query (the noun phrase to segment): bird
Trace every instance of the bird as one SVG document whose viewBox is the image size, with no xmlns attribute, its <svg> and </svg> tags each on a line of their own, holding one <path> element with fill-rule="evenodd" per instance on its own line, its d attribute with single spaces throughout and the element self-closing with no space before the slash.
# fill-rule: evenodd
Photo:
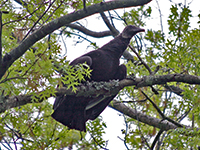
<svg viewBox="0 0 200 150">
<path fill-rule="evenodd" d="M 145 30 L 141 28 L 137 27 L 133 25 L 127 25 L 121 33 L 108 43 L 97 49 L 89 52 L 79 57 L 74 60 L 69 64 L 73 67 L 78 64 L 86 63 L 90 68 L 92 70 L 90 78 L 86 78 L 86 81 L 92 81 L 99 82 L 103 81 L 107 82 L 115 79 L 120 81 L 126 78 L 127 71 L 125 65 L 123 64 L 120 65 L 120 58 L 123 54 L 130 42 L 131 38 L 135 35 L 140 32 L 144 32 Z M 86 123 L 88 120 L 92 120 L 96 119 L 107 106 L 116 95 L 105 97 L 104 95 L 100 95 L 96 97 L 87 97 L 81 96 L 77 97 L 73 95 L 62 95 L 56 97 L 53 107 L 54 111 L 51 116 L 57 121 L 68 127 L 70 129 L 74 129 L 86 132 Z"/>
</svg>

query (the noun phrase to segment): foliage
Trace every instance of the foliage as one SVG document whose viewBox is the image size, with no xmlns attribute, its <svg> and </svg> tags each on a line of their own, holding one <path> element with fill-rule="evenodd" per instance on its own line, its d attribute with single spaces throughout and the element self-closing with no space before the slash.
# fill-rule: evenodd
<svg viewBox="0 0 200 150">
<path fill-rule="evenodd" d="M 191 10 L 187 7 L 180 5 L 171 5 L 171 13 L 168 20 L 169 30 L 169 34 L 164 33 L 160 30 L 155 31 L 151 30 L 148 30 L 144 38 L 148 41 L 150 45 L 145 48 L 141 53 L 144 58 L 145 62 L 150 66 L 152 70 L 155 70 L 157 66 L 163 67 L 157 73 L 157 75 L 162 75 L 172 73 L 182 73 L 191 74 L 199 76 L 199 60 L 197 59 L 199 56 L 199 35 L 200 29 L 193 29 L 189 30 L 190 24 Z M 151 99 L 160 107 L 161 111 L 169 117 L 173 118 L 178 121 L 186 114 L 190 112 L 187 118 L 199 127 L 199 104 L 197 104 L 199 101 L 199 85 L 194 86 L 192 85 L 187 85 L 179 83 L 176 83 L 175 86 L 177 86 L 184 90 L 184 96 L 180 97 L 167 91 L 162 93 L 163 86 L 155 86 L 156 89 L 158 89 L 160 94 L 156 96 L 151 96 Z M 194 136 L 188 135 L 184 135 L 185 133 L 176 132 L 172 131 L 167 133 L 167 138 L 163 142 L 161 149 L 168 149 L 169 147 L 172 149 L 188 149 L 199 143 L 199 135 L 195 134 Z M 134 146 L 134 148 L 138 149 L 142 147 L 146 149 L 145 144 L 144 138 L 149 141 L 152 137 L 152 132 L 155 133 L 154 129 L 145 130 L 145 125 L 140 125 L 139 129 L 131 129 L 127 134 L 129 140 L 126 142 L 134 142 L 129 144 Z M 131 75 L 133 72 L 137 72 L 136 76 L 144 76 L 150 74 L 143 65 L 138 65 L 134 66 L 130 64 L 132 63 L 128 61 L 127 66 L 128 73 Z M 128 105 L 131 107 L 137 107 L 134 109 L 140 110 L 150 115 L 155 114 L 155 109 L 149 102 L 144 103 L 136 103 L 140 106 L 136 106 Z M 141 100 L 145 98 L 140 91 L 132 90 L 129 86 L 125 89 L 132 94 L 129 96 L 134 97 L 134 100 Z M 154 95 L 151 90 L 147 88 L 143 88 L 143 90 L 150 95 Z M 132 124 L 132 120 L 130 119 L 129 123 Z M 195 116 L 196 120 L 191 118 Z M 170 83 L 167 85 L 175 85 Z M 145 145 L 140 145 L 142 143 Z M 165 134 L 162 136 L 165 137 Z"/>
<path fill-rule="evenodd" d="M 73 67 L 69 66 L 69 62 L 66 55 L 63 56 L 64 46 L 69 43 L 61 43 L 57 41 L 64 36 L 73 39 L 77 34 L 75 30 L 68 31 L 68 27 L 61 27 L 60 29 L 50 34 L 30 47 L 23 56 L 22 56 L 12 64 L 0 81 L 0 104 L 2 104 L 2 99 L 22 94 L 32 95 L 34 103 L 28 104 L 7 110 L 0 114 L 0 148 L 12 149 L 11 147 L 17 147 L 23 149 L 60 149 L 64 148 L 91 149 L 103 149 L 107 147 L 107 142 L 103 137 L 105 131 L 106 125 L 101 117 L 87 123 L 87 133 L 69 129 L 51 118 L 53 98 L 46 100 L 46 97 L 55 96 L 55 90 L 57 86 L 62 87 L 61 82 L 65 84 L 76 93 L 76 86 L 90 76 L 91 71 L 87 65 L 83 64 Z M 130 76 L 143 77 L 151 74 L 135 54 L 136 52 L 153 72 L 159 66 L 158 71 L 150 75 L 164 75 L 174 73 L 179 73 L 200 76 L 200 62 L 199 58 L 200 42 L 200 30 L 191 26 L 192 11 L 189 5 L 177 4 L 171 3 L 170 13 L 167 20 L 168 26 L 168 33 L 161 30 L 147 29 L 145 36 L 139 35 L 134 38 L 131 44 L 135 49 L 135 53 L 130 49 L 127 50 L 134 55 L 134 61 L 123 61 L 127 67 L 127 74 Z M 178 122 L 186 118 L 189 124 L 193 124 L 193 130 L 186 128 L 180 128 L 175 130 L 163 131 L 159 139 L 158 147 L 161 149 L 186 149 L 195 148 L 200 142 L 199 136 L 200 116 L 200 108 L 199 104 L 200 100 L 200 89 L 199 85 L 192 85 L 178 82 L 175 82 L 164 85 L 155 85 L 154 88 L 160 93 L 157 95 L 148 87 L 136 89 L 132 87 L 126 87 L 118 94 L 117 98 L 122 101 L 130 101 L 126 105 L 135 110 L 139 111 L 156 118 L 160 117 L 154 106 L 150 103 L 142 93 L 144 91 L 160 109 L 164 115 Z M 31 0 L 27 1 L 22 5 L 15 5 L 15 2 L 9 0 L 1 3 L 0 7 L 2 11 L 7 10 L 9 14 L 2 14 L 2 21 L 3 25 L 2 34 L 2 54 L 5 55 L 11 51 L 20 44 L 23 40 L 45 24 L 53 20 L 69 13 L 83 8 L 83 2 L 72 0 L 60 1 L 62 0 L 47 1 Z M 126 148 L 133 149 L 149 149 L 157 134 L 159 129 L 140 122 L 131 118 L 126 117 L 125 122 L 127 128 L 122 130 Z M 112 17 L 112 11 L 108 13 L 112 22 L 118 20 L 126 24 L 132 24 L 148 28 L 146 20 L 152 18 L 152 12 L 154 8 L 149 5 L 145 5 L 137 8 L 125 10 L 121 17 Z M 175 86 L 183 90 L 182 95 L 177 95 L 171 91 L 167 90 L 165 86 Z M 86 6 L 97 4 L 101 0 L 86 0 Z M 96 41 L 91 40 L 86 36 L 85 40 L 91 41 L 91 45 L 97 47 Z M 39 96 L 40 98 L 38 101 L 38 92 L 42 91 Z M 44 100 L 41 103 L 40 99 Z"/>
<path fill-rule="evenodd" d="M 68 89 L 71 88 L 72 88 L 72 91 L 76 92 L 76 86 L 78 86 L 81 82 L 85 81 L 85 78 L 90 78 L 90 74 L 92 70 L 91 70 L 89 66 L 86 63 L 84 64 L 75 65 L 74 67 L 68 65 L 66 68 L 66 66 L 62 66 L 62 72 L 67 75 L 65 75 L 60 79 L 62 79 L 62 83 L 66 85 L 68 85 Z"/>
</svg>

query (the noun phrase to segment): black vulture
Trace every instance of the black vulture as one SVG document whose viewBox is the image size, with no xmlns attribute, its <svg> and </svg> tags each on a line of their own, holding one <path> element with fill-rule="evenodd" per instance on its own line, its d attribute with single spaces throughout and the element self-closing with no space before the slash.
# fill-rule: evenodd
<svg viewBox="0 0 200 150">
<path fill-rule="evenodd" d="M 77 58 L 69 64 L 73 66 L 82 63 L 86 62 L 88 66 L 92 69 L 91 78 L 85 80 L 98 82 L 101 81 L 107 81 L 115 79 L 123 80 L 122 79 L 126 78 L 126 69 L 125 65 L 119 65 L 119 60 L 123 53 L 126 49 L 132 37 L 139 32 L 144 32 L 145 30 L 138 27 L 131 25 L 127 25 L 121 34 L 120 34 L 108 43 L 98 49 L 85 54 Z M 116 95 L 109 97 L 105 97 L 102 95 L 94 98 L 88 97 L 79 97 L 73 96 L 64 95 L 56 97 L 53 107 L 54 111 L 52 115 L 53 118 L 64 125 L 68 126 L 70 129 L 74 129 L 82 131 L 86 131 L 86 126 L 85 124 L 88 119 L 93 120 L 99 116 L 100 114 L 106 107 L 110 102 Z"/>
</svg>

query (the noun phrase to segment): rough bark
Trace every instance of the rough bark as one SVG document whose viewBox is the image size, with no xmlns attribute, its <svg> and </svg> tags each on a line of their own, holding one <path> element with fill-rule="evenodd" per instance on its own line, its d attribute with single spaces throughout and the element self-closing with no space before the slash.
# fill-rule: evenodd
<svg viewBox="0 0 200 150">
<path fill-rule="evenodd" d="M 134 119 L 139 121 L 140 122 L 153 126 L 160 129 L 164 131 L 166 131 L 170 129 L 174 129 L 178 127 L 177 126 L 170 122 L 166 120 L 159 119 L 154 117 L 152 117 L 141 112 L 133 109 L 127 106 L 119 101 L 113 100 L 112 103 L 109 104 L 110 107 L 124 114 L 125 115 L 130 117 Z"/>
<path fill-rule="evenodd" d="M 134 86 L 134 88 L 147 87 L 147 86 L 158 85 L 165 85 L 166 83 L 173 82 L 179 82 L 191 84 L 200 84 L 200 78 L 199 76 L 184 74 L 167 74 L 169 75 L 150 76 L 146 76 L 142 78 L 127 79 L 122 80 L 119 82 L 115 80 L 113 80 L 109 82 L 95 82 L 91 83 L 89 82 L 88 81 L 87 86 L 82 85 L 78 87 L 76 93 L 75 93 L 71 91 L 73 90 L 64 88 L 56 89 L 56 91 L 55 96 L 64 95 L 64 94 L 69 95 L 83 96 L 88 97 L 86 96 L 91 96 L 95 97 L 97 94 L 104 94 L 105 96 L 114 95 L 120 91 L 122 89 L 127 86 Z M 34 102 L 35 101 L 32 101 L 31 95 L 19 95 L 17 96 L 16 96 L 0 98 L 0 113 L 1 113 L 8 109 L 19 106 Z M 38 97 L 38 102 L 42 102 L 44 100 L 39 99 L 39 96 Z M 40 95 L 40 93 L 35 93 L 37 94 L 35 95 Z M 181 94 L 180 92 L 179 95 Z M 50 97 L 45 97 L 48 98 Z"/>
</svg>

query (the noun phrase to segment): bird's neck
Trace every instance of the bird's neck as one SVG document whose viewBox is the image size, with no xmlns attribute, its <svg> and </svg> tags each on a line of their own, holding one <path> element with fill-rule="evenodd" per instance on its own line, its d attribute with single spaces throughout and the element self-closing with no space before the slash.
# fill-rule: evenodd
<svg viewBox="0 0 200 150">
<path fill-rule="evenodd" d="M 123 53 L 126 49 L 129 43 L 131 38 L 124 38 L 120 35 L 116 37 L 108 43 L 102 47 L 100 48 L 103 50 L 112 52 L 115 56 L 116 57 L 120 58 L 121 57 Z"/>
</svg>

